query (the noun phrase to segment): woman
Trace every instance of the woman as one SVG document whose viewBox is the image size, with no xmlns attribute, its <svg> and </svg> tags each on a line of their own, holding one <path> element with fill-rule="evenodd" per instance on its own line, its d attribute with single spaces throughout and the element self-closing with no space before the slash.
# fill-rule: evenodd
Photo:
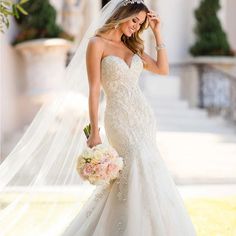
<svg viewBox="0 0 236 236">
<path fill-rule="evenodd" d="M 156 123 L 154 113 L 146 101 L 139 87 L 138 82 L 140 74 L 144 68 L 157 74 L 166 75 L 169 70 L 167 56 L 160 32 L 160 20 L 153 11 L 149 11 L 142 0 L 134 1 L 120 1 L 121 3 L 102 27 L 98 29 L 95 36 L 90 39 L 87 49 L 87 69 L 89 84 L 89 110 L 91 129 L 91 133 L 87 141 L 89 148 L 102 143 L 98 126 L 98 111 L 100 90 L 101 86 L 106 94 L 105 130 L 109 142 L 124 159 L 125 164 L 121 176 L 108 187 L 100 187 L 85 205 L 79 214 L 68 227 L 63 236 L 114 236 L 118 235 L 135 236 L 190 236 L 195 235 L 194 228 L 186 211 L 182 200 L 171 177 L 162 160 L 156 145 Z M 148 23 L 156 40 L 157 60 L 153 59 L 144 52 L 143 42 L 140 36 Z"/>
</svg>

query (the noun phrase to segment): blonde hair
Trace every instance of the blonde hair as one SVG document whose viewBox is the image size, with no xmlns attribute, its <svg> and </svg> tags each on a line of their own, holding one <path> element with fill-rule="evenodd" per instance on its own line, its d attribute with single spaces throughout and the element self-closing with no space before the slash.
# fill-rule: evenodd
<svg viewBox="0 0 236 236">
<path fill-rule="evenodd" d="M 132 19 L 133 16 L 137 14 L 141 11 L 149 12 L 148 8 L 142 3 L 134 3 L 132 4 L 127 4 L 129 5 L 119 7 L 113 14 L 105 23 L 102 27 L 97 30 L 96 35 L 97 36 L 101 36 L 105 33 L 115 28 L 115 26 L 123 23 L 131 19 Z M 124 33 L 121 39 L 126 46 L 134 53 L 138 54 L 141 57 L 144 51 L 144 42 L 141 38 L 140 36 L 144 30 L 148 27 L 148 23 L 147 16 L 145 20 L 142 24 L 141 23 L 140 29 L 136 32 L 130 37 L 125 36 Z"/>
</svg>

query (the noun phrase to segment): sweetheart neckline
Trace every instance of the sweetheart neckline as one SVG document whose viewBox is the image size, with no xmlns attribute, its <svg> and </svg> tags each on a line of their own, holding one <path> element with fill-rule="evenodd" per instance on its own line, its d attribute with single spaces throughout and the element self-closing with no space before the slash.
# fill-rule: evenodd
<svg viewBox="0 0 236 236">
<path fill-rule="evenodd" d="M 102 61 L 107 58 L 112 57 L 117 58 L 124 62 L 126 66 L 130 69 L 131 69 L 133 62 L 135 56 L 138 56 L 135 52 L 132 56 L 131 61 L 129 66 L 126 61 L 122 58 L 118 56 L 114 55 L 108 55 L 104 57 L 103 57 L 101 61 Z"/>
</svg>

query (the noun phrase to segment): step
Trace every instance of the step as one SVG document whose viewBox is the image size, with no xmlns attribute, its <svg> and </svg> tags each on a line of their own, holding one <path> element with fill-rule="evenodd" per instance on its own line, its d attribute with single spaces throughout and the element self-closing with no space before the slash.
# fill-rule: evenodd
<svg viewBox="0 0 236 236">
<path fill-rule="evenodd" d="M 145 96 L 147 99 L 149 104 L 154 107 L 159 107 L 175 109 L 189 109 L 189 105 L 188 105 L 187 101 L 183 100 L 172 99 L 156 98 L 153 99 L 152 97 L 148 96 L 145 95 Z"/>
<path fill-rule="evenodd" d="M 165 131 L 171 131 L 190 132 L 202 132 L 211 133 L 230 134 L 236 134 L 236 128 L 229 125 L 223 125 L 211 124 L 211 122 L 199 122 L 194 120 L 188 119 L 183 120 L 181 117 L 178 122 L 176 118 L 172 119 L 171 118 L 167 119 L 162 119 L 157 117 L 156 120 L 157 120 L 157 124 L 158 130 Z"/>
<path fill-rule="evenodd" d="M 180 98 L 180 84 L 181 82 L 179 77 L 177 76 L 162 76 L 147 72 L 141 75 L 140 82 L 140 86 L 144 93 L 150 94 L 151 95 L 168 97 L 177 99 Z"/>
<path fill-rule="evenodd" d="M 158 131 L 166 131 L 173 132 L 171 131 L 180 132 L 205 132 L 212 133 L 229 134 L 235 134 L 235 132 L 231 130 L 229 130 L 218 128 L 219 129 L 214 128 L 210 128 L 208 129 L 200 127 L 183 126 L 179 125 L 179 126 L 168 124 L 164 124 L 158 123 L 157 128 L 158 126 Z"/>
<path fill-rule="evenodd" d="M 174 112 L 173 111 L 172 116 L 162 116 L 158 117 L 158 116 L 155 118 L 168 122 L 173 122 L 173 121 L 177 123 L 178 124 L 192 124 L 194 127 L 197 123 L 200 127 L 201 125 L 206 126 L 213 126 L 217 125 L 219 128 L 219 126 L 226 127 L 232 127 L 227 122 L 222 119 L 212 118 L 190 119 L 189 117 L 185 117 L 183 113 L 183 117 L 179 117 L 178 115 L 179 114 Z"/>
<path fill-rule="evenodd" d="M 231 134 L 235 134 L 235 130 L 229 128 L 213 126 L 209 126 L 205 125 L 206 126 L 195 124 L 196 125 L 183 123 L 182 124 L 174 122 L 169 122 L 157 120 L 157 124 L 158 130 L 174 131 L 189 132 L 205 132 L 212 133 Z"/>
<path fill-rule="evenodd" d="M 163 117 L 163 118 L 172 116 L 185 118 L 198 119 L 208 119 L 208 115 L 207 112 L 201 110 L 195 109 L 191 109 L 184 111 L 180 109 L 163 108 L 155 108 L 154 111 L 157 117 Z"/>
</svg>

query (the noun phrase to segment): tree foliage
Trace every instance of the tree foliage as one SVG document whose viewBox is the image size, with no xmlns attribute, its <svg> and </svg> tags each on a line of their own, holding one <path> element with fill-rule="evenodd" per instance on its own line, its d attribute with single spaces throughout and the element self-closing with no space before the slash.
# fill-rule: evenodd
<svg viewBox="0 0 236 236">
<path fill-rule="evenodd" d="M 14 16 L 17 18 L 19 18 L 20 13 L 24 15 L 28 15 L 28 14 L 24 9 L 22 6 L 24 4 L 29 0 L 22 0 L 18 3 L 13 3 L 12 1 L 8 0 L 0 0 L 0 32 L 4 33 L 4 27 L 9 28 L 10 23 L 9 20 L 9 16 Z"/>
</svg>

